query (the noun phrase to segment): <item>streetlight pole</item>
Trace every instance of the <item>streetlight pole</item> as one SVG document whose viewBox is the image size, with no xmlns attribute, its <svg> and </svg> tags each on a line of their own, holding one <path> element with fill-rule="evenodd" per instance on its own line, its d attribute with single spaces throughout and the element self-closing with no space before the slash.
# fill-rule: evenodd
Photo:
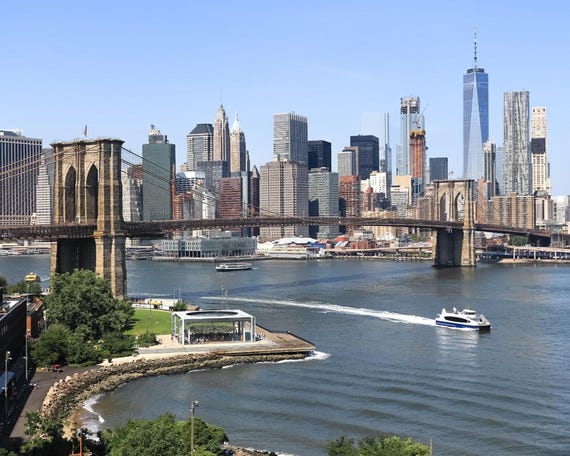
<svg viewBox="0 0 570 456">
<path fill-rule="evenodd" d="M 5 411 L 5 422 L 9 421 L 8 420 L 8 388 L 7 390 L 8 384 L 8 361 L 12 358 L 10 357 L 11 353 L 10 351 L 6 351 L 5 354 L 5 364 L 4 379 Z"/>
<path fill-rule="evenodd" d="M 28 318 L 27 320 L 29 301 L 29 289 L 30 283 L 37 280 L 37 275 L 34 273 L 30 273 L 25 276 L 25 280 L 27 285 L 27 292 L 26 309 L 25 332 L 25 377 L 26 385 L 28 382 L 28 339 L 29 335 L 28 330 Z"/>
<path fill-rule="evenodd" d="M 194 442 L 194 427 L 195 409 L 198 405 L 198 401 L 193 400 L 191 403 L 191 447 L 190 452 L 191 450 L 191 455 L 193 455 L 195 451 Z"/>
</svg>

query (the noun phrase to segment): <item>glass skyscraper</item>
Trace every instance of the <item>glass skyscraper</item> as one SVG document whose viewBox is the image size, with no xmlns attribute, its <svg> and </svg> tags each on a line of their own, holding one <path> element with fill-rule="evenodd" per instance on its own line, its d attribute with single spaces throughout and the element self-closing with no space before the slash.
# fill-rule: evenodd
<svg viewBox="0 0 570 456">
<path fill-rule="evenodd" d="M 474 62 L 473 68 L 468 69 L 463 78 L 463 156 L 464 160 L 463 173 L 463 177 L 467 179 L 479 179 L 483 177 L 483 144 L 488 140 L 489 131 L 488 75 L 483 69 L 477 66 L 476 36 L 474 42 L 475 47 Z"/>
</svg>

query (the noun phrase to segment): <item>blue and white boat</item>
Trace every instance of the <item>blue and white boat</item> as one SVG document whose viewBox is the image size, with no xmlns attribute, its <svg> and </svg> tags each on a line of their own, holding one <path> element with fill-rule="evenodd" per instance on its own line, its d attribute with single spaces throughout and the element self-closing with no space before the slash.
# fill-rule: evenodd
<svg viewBox="0 0 570 456">
<path fill-rule="evenodd" d="M 447 311 L 444 307 L 440 314 L 436 317 L 435 322 L 437 326 L 441 326 L 453 328 L 484 331 L 491 329 L 491 324 L 483 314 L 477 314 L 473 309 L 464 309 L 460 312 L 454 307 L 452 311 Z"/>
</svg>

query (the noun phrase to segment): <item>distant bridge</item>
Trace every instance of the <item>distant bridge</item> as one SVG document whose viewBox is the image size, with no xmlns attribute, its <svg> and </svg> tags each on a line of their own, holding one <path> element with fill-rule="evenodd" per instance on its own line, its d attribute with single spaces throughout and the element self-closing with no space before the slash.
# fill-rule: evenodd
<svg viewBox="0 0 570 456">
<path fill-rule="evenodd" d="M 175 231 L 207 229 L 219 229 L 282 226 L 330 226 L 334 225 L 359 227 L 364 226 L 383 226 L 431 229 L 460 229 L 464 226 L 462 221 L 445 221 L 414 219 L 395 217 L 253 217 L 249 218 L 182 220 L 176 220 L 123 222 L 122 230 L 126 237 L 157 239 L 164 237 Z M 93 237 L 97 227 L 92 224 L 68 223 L 53 225 L 36 225 L 12 227 L 0 227 L 0 240 L 5 241 L 9 240 L 30 239 L 49 241 L 56 241 L 60 239 L 79 239 Z M 551 232 L 543 230 L 532 230 L 500 225 L 474 223 L 475 231 L 481 231 L 530 237 L 546 241 L 550 239 Z"/>
<path fill-rule="evenodd" d="M 115 296 L 123 297 L 126 291 L 125 238 L 160 238 L 176 231 L 203 229 L 305 225 L 321 226 L 342 225 L 350 227 L 383 226 L 431 229 L 433 237 L 433 266 L 475 266 L 475 230 L 529 236 L 535 244 L 549 244 L 551 234 L 545 231 L 524 229 L 508 226 L 481 224 L 476 222 L 472 180 L 435 181 L 426 212 L 426 219 L 368 217 L 254 217 L 250 218 L 129 222 L 123 220 L 121 172 L 123 141 L 119 139 L 99 138 L 53 143 L 54 186 L 53 191 L 53 224 L 12 227 L 0 227 L 0 240 L 33 239 L 52 241 L 50 273 L 70 272 L 77 268 L 92 270 L 109 282 Z"/>
</svg>

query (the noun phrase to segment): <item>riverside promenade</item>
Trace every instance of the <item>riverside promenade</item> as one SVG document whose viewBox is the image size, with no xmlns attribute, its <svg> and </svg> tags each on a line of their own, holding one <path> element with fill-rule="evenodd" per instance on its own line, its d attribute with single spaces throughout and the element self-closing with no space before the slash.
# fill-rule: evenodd
<svg viewBox="0 0 570 456">
<path fill-rule="evenodd" d="M 124 373 L 131 370 L 138 373 L 133 378 L 140 378 L 141 365 L 147 375 L 154 375 L 178 372 L 188 366 L 188 356 L 196 355 L 197 360 L 202 356 L 215 357 L 215 362 L 210 367 L 215 368 L 221 364 L 246 363 L 293 358 L 303 358 L 308 356 L 316 349 L 313 344 L 289 332 L 272 332 L 260 326 L 255 326 L 259 339 L 253 342 L 217 342 L 185 345 L 183 346 L 168 335 L 158 336 L 159 344 L 145 348 L 139 348 L 137 352 L 130 356 L 106 360 L 97 366 L 80 368 L 64 367 L 62 372 L 50 372 L 46 370 L 38 370 L 30 381 L 31 389 L 25 401 L 18 409 L 18 415 L 10 435 L 10 441 L 25 441 L 29 438 L 25 433 L 26 413 L 45 410 L 46 404 L 50 402 L 49 396 L 53 396 L 56 390 L 62 389 L 62 385 L 75 382 L 85 373 L 92 377 L 94 372 L 106 373 L 110 376 L 114 376 L 113 370 L 117 370 L 115 383 L 123 383 L 130 380 Z M 76 394 L 76 399 L 82 401 L 84 395 L 91 393 L 93 385 L 89 385 L 83 393 Z M 169 363 L 170 371 L 165 371 L 162 363 Z M 171 365 L 179 363 L 179 369 Z M 102 390 L 109 390 L 108 385 Z"/>
</svg>

